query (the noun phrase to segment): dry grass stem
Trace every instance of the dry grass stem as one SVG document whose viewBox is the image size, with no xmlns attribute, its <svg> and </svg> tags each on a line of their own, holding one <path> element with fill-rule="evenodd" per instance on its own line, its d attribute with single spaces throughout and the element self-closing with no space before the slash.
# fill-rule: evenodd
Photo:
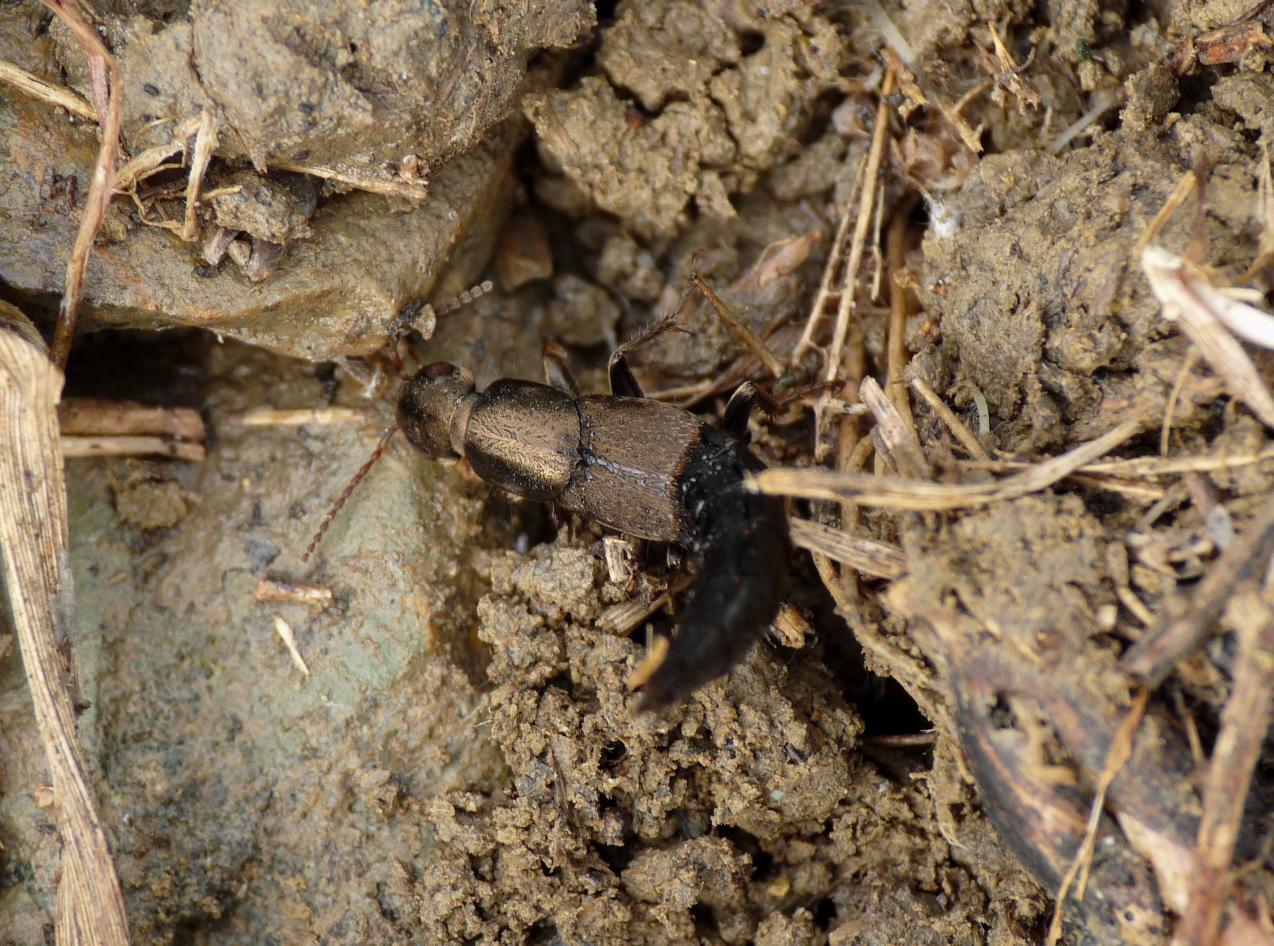
<svg viewBox="0 0 1274 946">
<path fill-rule="evenodd" d="M 1202 272 L 1194 268 L 1187 262 L 1156 248 L 1151 248 L 1147 253 L 1162 254 L 1157 261 L 1180 272 L 1182 281 L 1188 283 L 1192 293 L 1214 318 L 1237 337 L 1251 344 L 1274 351 L 1274 316 L 1248 303 L 1244 299 L 1260 300 L 1263 294 L 1256 290 L 1214 287 Z"/>
<path fill-rule="evenodd" d="M 261 407 L 249 409 L 225 419 L 226 426 L 237 427 L 314 426 L 320 426 L 367 422 L 373 418 L 370 412 L 354 408 L 338 407 L 289 409 Z"/>
<path fill-rule="evenodd" d="M 1072 141 L 1091 127 L 1112 107 L 1118 102 L 1114 94 L 1106 92 L 1100 92 L 1095 95 L 1093 105 L 1073 123 L 1061 132 L 1047 147 L 1048 152 L 1052 154 L 1058 154 Z"/>
<path fill-rule="evenodd" d="M 669 639 L 661 636 L 654 639 L 645 655 L 629 675 L 625 685 L 630 692 L 647 683 L 666 659 L 670 646 Z"/>
<path fill-rule="evenodd" d="M 1116 776 L 1131 756 L 1135 734 L 1145 713 L 1150 693 L 1149 688 L 1141 687 L 1126 716 L 1112 739 L 1092 802 L 1083 840 L 1063 878 L 1056 896 L 1054 910 L 1046 941 L 1049 946 L 1055 946 L 1061 935 L 1064 906 L 1071 886 L 1078 879 L 1076 899 L 1083 900 L 1107 793 Z"/>
<path fill-rule="evenodd" d="M 603 629 L 610 633 L 627 636 L 645 623 L 648 619 L 661 610 L 670 606 L 673 597 L 690 585 L 690 579 L 685 574 L 674 577 L 668 590 L 648 601 L 642 598 L 633 598 L 610 607 L 599 617 L 599 622 Z"/>
<path fill-rule="evenodd" d="M 108 436 L 130 434 L 144 434 L 176 437 L 186 441 L 201 442 L 206 439 L 206 428 L 198 411 L 180 407 L 155 407 L 134 402 L 105 400 L 90 398 L 65 398 L 59 406 L 59 423 L 63 435 L 87 435 Z"/>
<path fill-rule="evenodd" d="M 1130 479 L 1216 471 L 1252 465 L 1274 460 L 1274 446 L 1260 452 L 1249 454 L 1191 456 L 1163 458 L 1151 457 L 1097 461 L 1085 465 L 1076 472 L 1083 474 L 1122 476 Z M 1023 461 L 997 460 L 964 461 L 964 465 L 974 468 L 1001 471 L 1027 469 L 1032 465 Z"/>
<path fill-rule="evenodd" d="M 1234 336 L 1238 333 L 1257 344 L 1274 348 L 1274 318 L 1228 296 L 1211 285 L 1203 274 L 1180 257 L 1151 245 L 1141 254 L 1141 264 L 1152 289 L 1162 306 L 1165 318 L 1177 321 L 1211 367 L 1267 427 L 1274 428 L 1274 400 L 1254 364 Z"/>
<path fill-rule="evenodd" d="M 978 460 L 991 462 L 991 456 L 963 422 L 941 399 L 923 379 L 917 378 L 912 380 L 911 385 L 943 422 L 969 454 Z"/>
<path fill-rule="evenodd" d="M 11 305 L 0 308 L 0 442 L 6 445 L 0 453 L 0 557 L 11 614 L 53 786 L 62 851 L 55 924 L 56 941 L 64 946 L 126 946 L 129 937 L 124 904 L 105 832 L 99 818 L 76 725 L 74 699 L 65 670 L 75 608 L 71 583 L 66 494 L 56 408 L 62 385 L 62 373 L 51 364 L 41 346 L 30 342 L 31 326 Z"/>
<path fill-rule="evenodd" d="M 385 177 L 381 178 L 372 176 L 367 170 L 344 167 L 339 167 L 284 160 L 276 160 L 271 163 L 275 169 L 305 174 L 345 185 L 355 189 L 383 195 L 399 197 L 420 201 L 427 198 L 429 190 L 428 181 L 414 181 Z"/>
<path fill-rule="evenodd" d="M 1192 348 L 1186 353 L 1169 394 L 1165 408 L 1160 437 L 1160 455 L 1166 457 L 1170 450 L 1172 424 L 1177 406 L 1188 379 L 1199 359 L 1198 351 Z"/>
<path fill-rule="evenodd" d="M 1164 488 L 1146 483 L 1126 480 L 1103 475 L 1091 475 L 1078 472 L 1067 475 L 1067 479 L 1074 484 L 1094 489 L 1120 494 L 1143 502 L 1155 502 L 1164 498 L 1168 493 Z"/>
<path fill-rule="evenodd" d="M 877 424 L 872 436 L 878 438 L 876 454 L 891 463 L 902 477 L 925 480 L 930 474 L 930 468 L 914 429 L 873 378 L 867 376 L 859 386 L 859 398 L 875 417 Z"/>
<path fill-rule="evenodd" d="M 987 22 L 994 49 L 994 61 L 989 63 L 989 71 L 993 72 L 996 86 L 1005 88 L 1017 100 L 1019 112 L 1024 112 L 1028 108 L 1034 110 L 1039 108 L 1041 103 L 1041 94 L 1022 78 L 1022 74 L 1028 69 L 1035 57 L 1035 50 L 1032 49 L 1025 62 L 1018 64 L 1004 43 L 994 23 Z"/>
<path fill-rule="evenodd" d="M 299 670 L 304 678 L 308 678 L 310 671 L 298 648 L 291 626 L 280 615 L 273 615 L 273 622 L 276 633 L 282 641 L 294 666 Z"/>
<path fill-rule="evenodd" d="M 1269 145 L 1267 136 L 1263 136 L 1261 142 L 1263 157 L 1258 189 L 1258 199 L 1261 211 L 1262 231 L 1259 237 L 1256 256 L 1243 277 L 1243 282 L 1250 282 L 1266 269 L 1274 259 L 1274 176 L 1271 169 Z"/>
<path fill-rule="evenodd" d="M 908 229 L 908 219 L 911 208 L 911 203 L 895 211 L 886 238 L 886 253 L 889 275 L 889 295 L 890 309 L 887 336 L 886 389 L 891 400 L 915 437 L 915 423 L 906 386 L 904 372 L 908 359 L 905 336 L 908 316 L 908 289 L 901 278 L 905 269 L 905 248 Z"/>
<path fill-rule="evenodd" d="M 329 587 L 313 583 L 261 577 L 253 592 L 254 600 L 261 602 L 296 603 L 320 611 L 330 607 L 334 599 L 332 591 Z"/>
<path fill-rule="evenodd" d="M 92 104 L 75 92 L 67 87 L 50 83 L 8 61 L 0 60 L 0 81 L 7 82 L 26 94 L 54 105 L 90 121 L 97 121 L 98 115 Z"/>
<path fill-rule="evenodd" d="M 1063 455 L 1031 466 L 1022 472 L 995 483 L 952 485 L 889 479 L 875 476 L 811 468 L 781 468 L 762 471 L 749 480 L 748 488 L 767 494 L 836 501 L 883 508 L 936 511 L 973 507 L 1009 500 L 1047 488 L 1096 458 L 1116 448 L 1136 434 L 1139 424 L 1127 421 L 1106 434 Z"/>
<path fill-rule="evenodd" d="M 892 65 L 887 68 L 881 87 L 872 139 L 864 169 L 863 182 L 859 192 L 859 207 L 849 253 L 841 283 L 842 287 L 832 339 L 824 369 L 824 380 L 830 382 L 840 379 L 842 375 L 842 358 L 855 302 L 854 288 L 870 228 L 876 187 L 889 130 L 891 106 L 889 100 L 895 81 L 895 70 Z"/>
<path fill-rule="evenodd" d="M 865 156 L 860 162 L 853 189 L 844 211 L 841 215 L 818 288 L 811 306 L 805 326 L 789 360 L 790 365 L 795 366 L 813 345 L 813 337 L 821 318 L 823 311 L 831 297 L 840 293 L 831 287 L 839 270 L 848 239 L 850 222 L 853 218 L 852 209 L 863 185 L 867 160 Z"/>
<path fill-rule="evenodd" d="M 157 171 L 170 167 L 166 162 L 176 154 L 184 152 L 188 138 L 197 132 L 200 120 L 197 116 L 185 120 L 175 127 L 168 142 L 145 149 L 120 166 L 115 176 L 114 187 L 116 193 L 128 193 L 134 191 L 138 183 Z"/>
<path fill-rule="evenodd" d="M 1190 590 L 1184 606 L 1168 610 L 1153 629 L 1147 633 L 1123 655 L 1120 664 L 1122 669 L 1150 686 L 1157 686 L 1167 675 L 1175 664 L 1202 644 L 1211 632 L 1218 617 L 1239 583 L 1257 574 L 1263 574 L 1274 554 L 1274 503 L 1269 503 L 1211 566 L 1206 576 Z"/>
<path fill-rule="evenodd" d="M 906 556 L 900 548 L 885 542 L 853 536 L 843 531 L 807 519 L 793 518 L 790 522 L 791 538 L 795 545 L 871 576 L 893 580 L 902 576 L 906 569 Z"/>
<path fill-rule="evenodd" d="M 219 122 L 212 112 L 203 109 L 199 117 L 185 195 L 185 216 L 179 233 L 182 240 L 192 242 L 199 236 L 197 212 L 200 188 L 212 156 L 217 146 Z"/>
<path fill-rule="evenodd" d="M 1192 169 L 1183 174 L 1161 207 L 1149 223 L 1145 231 L 1138 240 L 1133 249 L 1133 258 L 1140 258 L 1145 249 L 1155 240 L 1171 218 L 1197 188 L 1198 178 Z"/>
<path fill-rule="evenodd" d="M 896 25 L 878 0 L 861 0 L 861 6 L 868 16 L 869 25 L 877 30 L 889 49 L 891 49 L 909 66 L 915 63 L 917 54 L 902 32 Z"/>
<path fill-rule="evenodd" d="M 109 436 L 80 436 L 64 435 L 61 439 L 62 455 L 68 459 L 137 456 L 155 456 L 191 462 L 203 462 L 207 455 L 203 443 L 178 441 L 157 436 L 131 435 Z"/>
<path fill-rule="evenodd" d="M 1200 865 L 1191 882 L 1189 901 L 1176 941 L 1186 946 L 1210 946 L 1216 941 L 1230 881 L 1230 871 L 1251 782 L 1271 720 L 1274 696 L 1274 606 L 1255 595 L 1239 629 L 1233 688 L 1222 715 L 1203 790 L 1203 811 L 1196 848 Z"/>
<path fill-rule="evenodd" d="M 599 624 L 606 632 L 623 636 L 628 636 L 656 613 L 668 605 L 670 600 L 668 595 L 664 592 L 648 602 L 635 598 L 616 604 L 605 610 L 599 619 Z"/>
<path fill-rule="evenodd" d="M 83 213 L 68 264 L 50 358 L 60 369 L 65 368 L 74 336 L 79 304 L 81 300 L 89 255 L 95 238 L 103 220 L 112 192 L 121 121 L 121 76 L 116 61 L 107 50 L 92 25 L 86 22 L 74 0 L 44 0 L 45 4 L 65 22 L 85 47 L 99 115 L 106 115 L 101 128 L 102 138 L 85 202 Z M 105 97 L 105 109 L 99 101 Z"/>
</svg>

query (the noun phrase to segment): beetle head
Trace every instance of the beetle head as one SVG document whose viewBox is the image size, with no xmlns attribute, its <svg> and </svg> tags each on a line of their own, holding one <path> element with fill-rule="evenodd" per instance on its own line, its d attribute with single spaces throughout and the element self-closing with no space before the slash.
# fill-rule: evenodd
<svg viewBox="0 0 1274 946">
<path fill-rule="evenodd" d="M 402 385 L 397 407 L 398 423 L 412 445 L 433 460 L 458 459 L 460 451 L 452 436 L 453 422 L 458 412 L 467 407 L 475 388 L 474 378 L 466 371 L 447 362 L 437 362 L 425 366 Z"/>
</svg>

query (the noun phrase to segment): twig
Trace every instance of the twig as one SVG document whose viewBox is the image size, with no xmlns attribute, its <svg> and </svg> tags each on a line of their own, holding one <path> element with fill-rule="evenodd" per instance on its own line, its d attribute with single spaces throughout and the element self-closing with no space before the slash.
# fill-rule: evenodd
<svg viewBox="0 0 1274 946">
<path fill-rule="evenodd" d="M 319 611 L 331 606 L 334 598 L 332 591 L 329 587 L 309 582 L 294 581 L 262 577 L 253 592 L 254 600 L 261 602 L 298 603 Z"/>
<path fill-rule="evenodd" d="M 806 351 L 812 347 L 814 333 L 821 319 L 824 307 L 834 293 L 831 286 L 841 263 L 848 237 L 854 202 L 863 185 L 866 160 L 865 156 L 860 163 L 853 190 L 839 221 L 819 285 L 810 309 L 805 326 L 789 360 L 789 365 L 794 366 L 798 364 Z"/>
<path fill-rule="evenodd" d="M 1047 488 L 1092 460 L 1114 449 L 1135 435 L 1139 428 L 1137 422 L 1125 422 L 1106 434 L 1063 455 L 1034 465 L 1021 473 L 992 484 L 945 485 L 810 468 L 781 468 L 762 471 L 748 480 L 746 487 L 756 492 L 813 499 L 822 499 L 885 508 L 934 511 L 973 507 L 1012 499 Z"/>
<path fill-rule="evenodd" d="M 24 93 L 52 104 L 91 121 L 97 121 L 97 112 L 89 102 L 69 88 L 48 82 L 8 61 L 0 60 L 0 81 L 8 82 Z"/>
<path fill-rule="evenodd" d="M 81 300 L 88 259 L 94 240 L 103 220 L 112 192 L 121 121 L 121 75 L 116 61 L 107 50 L 93 27 L 85 21 L 74 0 L 44 0 L 45 4 L 62 19 L 84 44 L 97 97 L 101 97 L 105 85 L 106 105 L 101 140 L 83 213 L 69 260 L 50 357 L 59 370 L 65 368 L 74 336 L 79 304 Z"/>
<path fill-rule="evenodd" d="M 908 313 L 908 288 L 899 280 L 903 270 L 908 218 L 913 202 L 896 210 L 886 236 L 886 258 L 888 263 L 890 312 L 887 340 L 886 391 L 915 438 L 915 423 L 903 373 L 907 363 L 906 332 Z"/>
<path fill-rule="evenodd" d="M 139 182 L 159 170 L 171 167 L 164 163 L 174 155 L 185 150 L 187 139 L 198 130 L 200 117 L 191 117 L 178 124 L 173 130 L 171 137 L 166 143 L 153 146 L 142 151 L 120 166 L 115 176 L 114 187 L 116 193 L 127 193 L 133 191 Z"/>
<path fill-rule="evenodd" d="M 902 576 L 906 569 L 906 555 L 896 546 L 875 540 L 852 536 L 843 531 L 807 519 L 793 518 L 789 523 L 792 542 L 797 546 L 826 557 L 868 575 L 892 580 Z"/>
<path fill-rule="evenodd" d="M 1195 472 L 1212 472 L 1257 464 L 1274 460 L 1274 447 L 1269 447 L 1257 453 L 1226 455 L 1189 456 L 1166 458 L 1147 457 L 1098 461 L 1084 465 L 1077 472 L 1087 474 L 1112 475 L 1130 478 L 1164 476 Z M 1032 464 L 1022 461 L 988 459 L 976 461 L 962 461 L 965 465 L 976 468 L 1000 471 L 1030 468 Z"/>
<path fill-rule="evenodd" d="M 185 196 L 185 215 L 179 234 L 183 241 L 192 242 L 198 237 L 198 220 L 196 215 L 201 185 L 213 153 L 217 147 L 219 121 L 211 110 L 203 109 L 199 117 Z"/>
<path fill-rule="evenodd" d="M 1203 275 L 1183 259 L 1156 246 L 1150 246 L 1142 253 L 1141 263 L 1152 289 L 1162 305 L 1165 318 L 1177 321 L 1211 367 L 1266 426 L 1274 429 L 1274 399 L 1257 369 L 1235 336 L 1239 336 L 1264 347 L 1274 348 L 1274 317 L 1234 299 L 1213 287 Z"/>
<path fill-rule="evenodd" d="M 931 387 L 922 378 L 914 378 L 911 383 L 914 388 L 972 456 L 976 459 L 991 462 L 991 458 L 981 443 L 956 414 L 952 412 Z"/>
<path fill-rule="evenodd" d="M 1274 606 L 1261 602 L 1259 613 L 1249 614 L 1239 629 L 1233 691 L 1222 713 L 1221 722 L 1203 790 L 1203 811 L 1197 844 L 1199 868 L 1191 884 L 1189 902 L 1176 941 L 1187 946 L 1210 946 L 1215 942 L 1230 880 L 1229 874 L 1251 781 L 1270 724 L 1274 685 Z"/>
<path fill-rule="evenodd" d="M 1191 373 L 1198 361 L 1199 355 L 1197 349 L 1191 348 L 1183 360 L 1170 392 L 1165 408 L 1163 421 L 1161 425 L 1160 446 L 1160 454 L 1165 457 L 1169 454 L 1173 418 L 1182 393 Z"/>
<path fill-rule="evenodd" d="M 1196 189 L 1198 179 L 1193 169 L 1182 175 L 1162 206 L 1151 220 L 1133 248 L 1133 258 L 1139 258 L 1144 251 L 1157 237 L 1169 220 Z"/>
<path fill-rule="evenodd" d="M 356 189 L 383 195 L 401 197 L 419 201 L 427 198 L 429 190 L 428 182 L 372 177 L 364 170 L 345 167 L 328 166 L 287 160 L 275 160 L 270 163 L 276 169 L 300 173 L 343 184 Z"/>
<path fill-rule="evenodd" d="M 627 637 L 657 612 L 670 604 L 672 597 L 690 585 L 689 576 L 677 576 L 672 581 L 668 589 L 648 602 L 638 598 L 632 598 L 608 608 L 599 618 L 599 624 L 607 632 Z"/>
<path fill-rule="evenodd" d="M 1103 91 L 1096 94 L 1093 105 L 1073 123 L 1065 129 L 1047 147 L 1048 152 L 1052 154 L 1058 154 L 1073 140 L 1094 124 L 1107 111 L 1116 104 L 1116 98 L 1113 94 Z"/>
<path fill-rule="evenodd" d="M 115 436 L 70 436 L 64 435 L 61 439 L 62 454 L 68 459 L 133 456 L 159 456 L 190 462 L 203 462 L 207 456 L 203 443 L 178 441 L 156 436 L 127 435 Z"/>
<path fill-rule="evenodd" d="M 877 456 L 888 459 L 901 476 L 920 479 L 929 477 L 930 471 L 929 464 L 914 430 L 873 378 L 867 377 L 860 383 L 858 399 L 872 411 L 877 423 L 872 436 L 878 438 Z"/>
<path fill-rule="evenodd" d="M 309 426 L 318 426 L 365 422 L 371 419 L 369 412 L 353 408 L 337 407 L 289 409 L 262 407 L 248 409 L 225 420 L 226 426 L 239 427 Z"/>
<path fill-rule="evenodd" d="M 55 795 L 62 855 L 55 928 L 56 941 L 64 946 L 128 946 L 128 929 L 122 895 L 89 781 L 60 643 L 69 647 L 74 610 L 70 571 L 66 493 L 56 411 L 63 376 L 30 339 L 30 326 L 18 311 L 7 305 L 0 309 L 0 442 L 6 446 L 0 452 L 0 558 L 3 562 L 5 587 Z"/>
<path fill-rule="evenodd" d="M 1150 692 L 1149 688 L 1141 687 L 1132 706 L 1112 739 L 1092 802 L 1083 840 L 1063 878 L 1056 896 L 1053 915 L 1046 940 L 1048 946 L 1055 946 L 1061 934 L 1064 905 L 1071 886 L 1079 876 L 1076 899 L 1082 902 L 1107 793 L 1116 776 L 1131 756 L 1135 734 L 1144 715 Z"/>
<path fill-rule="evenodd" d="M 198 412 L 190 408 L 174 407 L 156 407 L 128 401 L 112 401 L 90 398 L 64 398 L 59 407 L 59 423 L 63 435 L 94 435 L 101 436 L 131 434 L 166 435 L 193 442 L 203 442 L 206 438 L 206 428 Z"/>
<path fill-rule="evenodd" d="M 837 380 L 841 377 L 841 359 L 855 303 L 854 287 L 870 227 L 875 190 L 874 184 L 879 174 L 888 132 L 891 106 L 889 101 L 895 82 L 896 71 L 892 63 L 886 70 L 880 92 L 873 135 L 864 171 L 863 185 L 859 193 L 860 202 L 844 278 L 831 345 L 825 366 L 824 379 L 829 382 Z"/>
<path fill-rule="evenodd" d="M 1267 568 L 1274 549 L 1274 503 L 1267 503 L 1265 507 L 1212 565 L 1207 575 L 1191 590 L 1185 610 L 1165 616 L 1156 627 L 1130 648 L 1121 659 L 1121 668 L 1148 685 L 1157 686 L 1177 662 L 1200 645 L 1210 632 L 1215 621 L 1239 583 Z"/>
</svg>

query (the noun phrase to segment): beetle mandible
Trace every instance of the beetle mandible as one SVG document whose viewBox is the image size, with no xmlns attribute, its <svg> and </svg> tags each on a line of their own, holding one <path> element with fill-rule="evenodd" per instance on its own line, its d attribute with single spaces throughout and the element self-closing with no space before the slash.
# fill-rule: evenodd
<svg viewBox="0 0 1274 946">
<path fill-rule="evenodd" d="M 470 373 L 445 361 L 427 365 L 403 383 L 397 405 L 397 422 L 414 448 L 433 460 L 465 458 L 481 479 L 522 497 L 550 503 L 633 537 L 678 545 L 687 550 L 696 578 L 677 617 L 678 630 L 665 659 L 645 685 L 641 707 L 649 711 L 669 705 L 734 667 L 764 633 L 783 601 L 791 549 L 783 500 L 744 490 L 745 475 L 764 466 L 747 447 L 747 421 L 760 390 L 747 382 L 730 397 L 720 428 L 685 410 L 645 397 L 629 367 L 623 346 L 612 354 L 609 364 L 610 395 L 581 395 L 559 347 L 547 343 L 543 359 L 547 384 L 506 378 L 495 381 L 479 393 Z"/>
</svg>

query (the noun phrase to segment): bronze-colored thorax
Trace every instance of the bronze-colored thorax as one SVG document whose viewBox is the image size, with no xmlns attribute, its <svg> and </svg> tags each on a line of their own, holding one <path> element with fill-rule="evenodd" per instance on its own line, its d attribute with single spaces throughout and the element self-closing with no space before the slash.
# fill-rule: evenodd
<svg viewBox="0 0 1274 946">
<path fill-rule="evenodd" d="M 644 706 L 652 708 L 668 704 L 724 672 L 745 655 L 776 614 L 785 586 L 790 550 L 783 502 L 744 491 L 744 474 L 762 466 L 746 447 L 746 420 L 756 389 L 745 384 L 727 406 L 724 431 L 683 410 L 643 397 L 620 352 L 611 358 L 611 396 L 580 396 L 558 353 L 550 348 L 546 352 L 547 384 L 503 378 L 477 393 L 470 374 L 445 362 L 426 366 L 404 384 L 398 403 L 398 422 L 412 444 L 432 459 L 465 458 L 482 479 L 523 497 L 550 502 L 630 536 L 681 545 L 689 551 L 699 577 L 682 608 L 679 633 L 665 661 L 646 685 Z"/>
</svg>

